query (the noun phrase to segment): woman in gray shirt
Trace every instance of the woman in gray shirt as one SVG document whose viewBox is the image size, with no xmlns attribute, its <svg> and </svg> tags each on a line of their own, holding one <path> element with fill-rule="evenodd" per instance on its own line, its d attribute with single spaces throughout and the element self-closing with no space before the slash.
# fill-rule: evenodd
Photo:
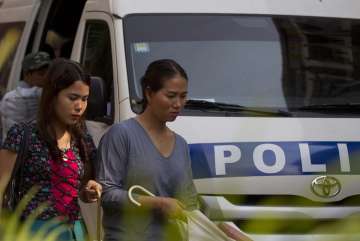
<svg viewBox="0 0 360 241">
<path fill-rule="evenodd" d="M 103 225 L 105 233 L 104 241 L 150 241 L 181 240 L 181 236 L 171 221 L 177 218 L 182 218 L 182 209 L 191 210 L 197 208 L 197 194 L 193 183 L 188 146 L 185 140 L 167 127 L 166 122 L 174 121 L 186 103 L 188 78 L 182 67 L 173 60 L 164 59 L 153 62 L 148 67 L 141 81 L 143 92 L 143 112 L 136 117 L 122 122 L 111 127 L 101 140 L 98 153 L 99 157 L 97 172 L 97 179 L 103 185 L 102 204 L 104 213 L 103 220 Z M 127 191 L 132 185 L 141 185 L 157 196 L 153 197 L 138 194 L 134 197 L 142 206 L 138 207 L 128 201 Z"/>
</svg>

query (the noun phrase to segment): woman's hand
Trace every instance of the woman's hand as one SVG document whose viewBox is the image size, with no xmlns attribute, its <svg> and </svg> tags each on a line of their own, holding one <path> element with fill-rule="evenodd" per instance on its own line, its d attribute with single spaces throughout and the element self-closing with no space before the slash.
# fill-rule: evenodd
<svg viewBox="0 0 360 241">
<path fill-rule="evenodd" d="M 184 206 L 181 202 L 173 198 L 165 197 L 157 197 L 157 208 L 161 210 L 161 212 L 169 218 L 177 219 L 181 219 L 185 220 L 186 219 L 184 214 L 183 211 L 185 207 Z"/>
<path fill-rule="evenodd" d="M 239 230 L 232 226 L 226 223 L 222 222 L 223 223 L 219 223 L 218 226 L 226 235 L 234 240 L 239 241 L 252 241 L 252 239 L 251 239 L 246 235 Z"/>
<path fill-rule="evenodd" d="M 181 202 L 173 198 L 165 197 L 155 197 L 149 196 L 139 195 L 137 199 L 141 204 L 144 208 L 151 209 L 155 209 L 160 210 L 162 214 L 169 218 L 179 219 L 186 220 L 184 213 L 183 215 L 184 206 Z"/>
<path fill-rule="evenodd" d="M 102 187 L 100 184 L 93 180 L 89 180 L 83 188 L 82 193 L 83 201 L 91 203 L 91 202 L 95 202 L 99 200 L 101 196 L 102 188 Z"/>
</svg>

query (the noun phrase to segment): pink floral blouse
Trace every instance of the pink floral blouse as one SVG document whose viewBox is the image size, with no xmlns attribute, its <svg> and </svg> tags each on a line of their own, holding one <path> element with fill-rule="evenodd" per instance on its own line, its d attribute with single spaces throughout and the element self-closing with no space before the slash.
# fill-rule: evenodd
<svg viewBox="0 0 360 241">
<path fill-rule="evenodd" d="M 80 158 L 79 150 L 73 143 L 69 149 L 63 151 L 63 162 L 59 163 L 53 160 L 49 154 L 49 150 L 46 144 L 40 137 L 36 125 L 32 123 L 31 128 L 31 135 L 29 141 L 28 151 L 25 160 L 23 178 L 24 182 L 20 190 L 23 196 L 32 186 L 36 185 L 40 187 L 39 191 L 27 205 L 21 217 L 25 218 L 30 214 L 41 204 L 45 202 L 49 204 L 46 210 L 39 215 L 38 219 L 46 220 L 54 217 L 58 217 L 68 221 L 73 222 L 81 218 L 80 213 L 80 209 L 78 203 L 79 191 L 82 178 L 84 174 L 84 165 Z M 17 152 L 20 150 L 20 146 L 24 133 L 24 124 L 15 124 L 9 131 L 2 148 Z M 91 161 L 94 161 L 96 157 L 96 149 L 94 144 L 90 135 L 86 135 L 85 141 Z"/>
</svg>

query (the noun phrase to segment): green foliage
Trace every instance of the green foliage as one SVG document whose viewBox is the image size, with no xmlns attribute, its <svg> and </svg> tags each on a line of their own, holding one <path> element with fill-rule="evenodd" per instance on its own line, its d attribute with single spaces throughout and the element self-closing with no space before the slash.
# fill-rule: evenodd
<svg viewBox="0 0 360 241">
<path fill-rule="evenodd" d="M 34 222 L 40 213 L 44 211 L 48 205 L 47 203 L 42 204 L 37 207 L 34 211 L 25 221 L 21 221 L 20 218 L 21 214 L 34 195 L 38 192 L 39 188 L 34 186 L 24 197 L 20 202 L 14 212 L 7 212 L 6 210 L 2 210 L 0 217 L 0 241 L 56 241 L 60 235 L 65 229 L 65 225 L 61 225 L 49 232 L 47 231 L 49 227 L 55 224 L 57 220 L 51 220 L 45 224 L 42 228 L 36 231 L 31 231 L 31 228 Z M 0 194 L 4 193 L 2 192 L 3 188 L 0 187 Z"/>
<path fill-rule="evenodd" d="M 324 222 L 320 224 L 311 219 L 282 220 L 272 216 L 264 220 L 259 217 L 255 217 L 244 222 L 238 223 L 239 227 L 245 231 L 252 233 L 265 234 L 277 234 L 305 233 L 314 235 L 313 241 L 360 241 L 360 233 L 359 229 L 360 223 L 360 215 L 353 215 L 353 216 L 337 221 Z M 4 210 L 0 213 L 0 241 L 56 241 L 62 232 L 66 230 L 66 225 L 60 225 L 48 232 L 49 228 L 59 223 L 54 219 L 48 222 L 40 229 L 35 231 L 31 231 L 32 226 L 39 214 L 45 210 L 49 203 L 41 204 L 25 221 L 21 221 L 20 217 L 27 204 L 38 191 L 39 187 L 33 187 L 24 197 L 19 204 L 14 212 L 9 213 Z M 262 202 L 262 206 L 275 207 L 284 205 L 278 199 L 269 197 Z M 135 225 L 130 220 L 141 212 L 129 207 L 125 213 L 125 220 L 129 221 L 129 225 Z M 244 201 L 241 198 L 235 202 L 240 204 Z M 317 238 L 323 234 L 329 234 L 324 238 Z M 0 182 L 0 194 L 2 194 L 3 187 Z M 148 210 L 143 210 L 143 215 L 150 211 Z M 337 234 L 337 236 L 332 235 Z"/>
</svg>

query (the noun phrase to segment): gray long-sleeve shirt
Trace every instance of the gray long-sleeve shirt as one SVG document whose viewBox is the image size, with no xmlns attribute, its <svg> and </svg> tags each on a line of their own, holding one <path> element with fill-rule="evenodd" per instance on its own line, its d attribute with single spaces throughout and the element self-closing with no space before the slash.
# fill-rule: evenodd
<svg viewBox="0 0 360 241">
<path fill-rule="evenodd" d="M 34 121 L 36 118 L 42 89 L 38 87 L 31 86 L 24 81 L 20 81 L 19 86 L 15 89 L 11 91 L 6 93 L 1 101 L 0 107 L 2 126 L 2 138 L 5 139 L 7 133 L 11 126 L 17 123 Z"/>
<path fill-rule="evenodd" d="M 163 157 L 151 140 L 146 131 L 136 120 L 132 118 L 121 123 L 113 125 L 100 141 L 98 156 L 97 179 L 103 186 L 102 203 L 104 212 L 103 223 L 106 241 L 124 240 L 129 241 L 161 241 L 166 239 L 164 234 L 167 227 L 171 227 L 166 219 L 156 210 L 152 210 L 147 212 L 130 203 L 127 196 L 127 190 L 133 185 L 140 185 L 148 189 L 157 196 L 172 197 L 176 198 L 185 204 L 187 209 L 191 210 L 197 207 L 196 191 L 192 180 L 192 176 L 188 146 L 185 140 L 180 136 L 175 133 L 175 145 L 173 151 L 169 157 Z M 174 236 L 170 240 L 177 240 Z"/>
</svg>

